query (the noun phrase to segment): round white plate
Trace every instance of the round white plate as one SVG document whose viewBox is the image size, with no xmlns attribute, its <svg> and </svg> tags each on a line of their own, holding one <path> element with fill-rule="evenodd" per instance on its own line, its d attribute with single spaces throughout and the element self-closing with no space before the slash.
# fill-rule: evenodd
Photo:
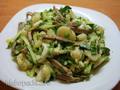
<svg viewBox="0 0 120 90">
<path fill-rule="evenodd" d="M 35 12 L 36 11 L 42 11 L 46 9 L 52 8 L 53 6 L 54 5 L 59 8 L 64 5 L 52 4 L 36 4 L 38 5 L 33 5 L 25 8 L 17 13 L 8 23 L 0 34 L 0 80 L 13 87 L 21 89 L 34 90 L 32 89 L 47 90 L 89 90 L 109 90 L 113 88 L 117 83 L 120 79 L 120 56 L 120 32 L 119 32 L 117 27 L 113 21 L 107 16 L 97 11 L 92 10 L 90 9 L 72 6 L 71 6 L 76 15 L 80 15 L 86 17 L 92 21 L 93 22 L 105 28 L 105 39 L 107 47 L 109 47 L 111 50 L 111 54 L 110 56 L 111 60 L 106 65 L 101 68 L 99 72 L 95 75 L 88 81 L 81 82 L 77 83 L 69 84 L 63 84 L 56 81 L 47 83 L 48 84 L 39 84 L 36 82 L 35 82 L 34 78 L 29 78 L 25 73 L 18 70 L 16 65 L 12 60 L 10 53 L 10 50 L 6 49 L 7 45 L 6 43 L 6 39 L 10 37 L 14 37 L 17 31 L 17 29 L 18 23 L 25 20 L 26 14 L 27 12 L 31 11 Z"/>
</svg>

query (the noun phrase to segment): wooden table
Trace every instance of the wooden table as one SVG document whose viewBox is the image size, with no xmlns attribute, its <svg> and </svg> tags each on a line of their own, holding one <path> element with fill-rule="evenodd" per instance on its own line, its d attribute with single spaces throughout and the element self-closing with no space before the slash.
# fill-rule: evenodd
<svg viewBox="0 0 120 90">
<path fill-rule="evenodd" d="M 48 3 L 59 3 L 69 5 L 71 5 L 83 7 L 94 9 L 98 11 L 102 12 L 112 18 L 120 29 L 120 0 L 0 0 L 0 31 L 2 31 L 2 30 L 7 23 L 12 17 L 16 13 L 20 10 L 25 7 L 33 4 Z M 0 83 L 0 90 L 4 90 L 9 89 L 7 90 L 12 90 L 14 89 L 10 87 L 1 82 Z M 120 83 L 113 89 L 114 90 L 120 90 Z"/>
</svg>

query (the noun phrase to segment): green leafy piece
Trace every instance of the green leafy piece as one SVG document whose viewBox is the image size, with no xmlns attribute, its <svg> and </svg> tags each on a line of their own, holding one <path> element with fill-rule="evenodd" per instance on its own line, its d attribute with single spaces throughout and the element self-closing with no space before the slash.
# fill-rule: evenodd
<svg viewBox="0 0 120 90">
<path fill-rule="evenodd" d="M 110 57 L 109 59 L 109 56 L 103 56 L 94 64 L 93 68 L 96 68 L 104 63 L 109 61 Z"/>
<path fill-rule="evenodd" d="M 91 51 L 92 55 L 96 55 L 98 51 L 98 47 L 94 46 L 95 47 L 91 47 Z"/>
<path fill-rule="evenodd" d="M 82 44 L 78 47 L 82 50 L 90 50 L 91 49 L 90 46 Z"/>
<path fill-rule="evenodd" d="M 72 9 L 70 8 L 72 7 L 66 6 L 62 8 L 60 8 L 60 12 L 63 13 L 67 12 Z"/>
<path fill-rule="evenodd" d="M 27 76 L 32 77 L 34 77 L 36 73 L 35 71 L 36 67 L 34 67 L 30 70 L 29 70 L 26 72 Z"/>
<path fill-rule="evenodd" d="M 74 64 L 75 64 L 75 60 L 72 59 L 69 53 L 64 53 L 66 54 L 62 54 L 57 57 L 57 60 L 64 65 L 65 64 L 67 65 L 65 66 L 70 66 Z"/>
<path fill-rule="evenodd" d="M 106 47 L 102 47 L 101 50 L 102 48 L 102 54 L 104 55 L 108 55 L 106 56 L 110 55 L 110 49 Z"/>
<path fill-rule="evenodd" d="M 14 43 L 14 39 L 10 38 L 6 40 L 6 41 L 8 45 L 7 49 L 8 47 L 8 49 L 12 47 Z"/>
<path fill-rule="evenodd" d="M 92 64 L 89 64 L 89 66 L 88 64 L 84 70 L 84 74 L 89 74 L 90 73 L 92 68 Z"/>
<path fill-rule="evenodd" d="M 94 23 L 87 23 L 89 24 L 86 24 L 90 26 L 92 30 L 94 30 L 96 26 Z"/>
<path fill-rule="evenodd" d="M 90 47 L 91 47 L 90 51 L 91 50 L 92 55 L 96 55 L 97 54 L 99 49 L 98 45 L 96 45 L 96 41 L 92 41 Z"/>
</svg>

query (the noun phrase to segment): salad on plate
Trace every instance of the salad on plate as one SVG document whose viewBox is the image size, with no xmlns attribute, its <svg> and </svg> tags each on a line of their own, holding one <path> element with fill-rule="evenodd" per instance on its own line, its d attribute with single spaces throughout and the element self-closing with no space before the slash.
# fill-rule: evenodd
<svg viewBox="0 0 120 90">
<path fill-rule="evenodd" d="M 104 33 L 104 28 L 94 23 L 87 19 L 87 18 L 75 15 L 71 7 L 67 6 L 62 7 L 58 9 L 54 5 L 53 8 L 48 9 L 41 12 L 28 12 L 26 15 L 26 19 L 24 22 L 20 22 L 18 25 L 18 31 L 15 37 L 13 38 L 8 38 L 7 41 L 8 45 L 8 49 L 11 49 L 11 56 L 13 57 L 13 61 L 17 64 L 19 70 L 20 70 L 27 73 L 25 74 L 31 77 L 35 77 L 36 81 L 45 83 L 50 81 L 57 80 L 64 83 L 72 83 L 79 82 L 85 80 L 89 80 L 91 76 L 92 75 L 93 75 L 95 71 L 99 70 L 105 63 L 109 61 L 110 49 L 105 46 Z"/>
</svg>

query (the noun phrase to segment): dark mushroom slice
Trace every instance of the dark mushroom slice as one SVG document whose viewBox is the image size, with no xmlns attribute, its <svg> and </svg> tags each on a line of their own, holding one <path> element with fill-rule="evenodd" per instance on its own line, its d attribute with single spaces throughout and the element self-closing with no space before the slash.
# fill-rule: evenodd
<svg viewBox="0 0 120 90">
<path fill-rule="evenodd" d="M 76 22 L 71 22 L 67 24 L 69 25 L 68 26 L 72 28 L 75 28 L 76 27 L 77 29 L 78 25 Z"/>
<path fill-rule="evenodd" d="M 32 30 L 27 32 L 27 36 L 30 43 L 33 43 L 33 34 L 36 32 L 40 32 L 45 31 L 43 32 L 48 33 L 44 30 L 38 29 L 34 29 Z"/>
<path fill-rule="evenodd" d="M 36 28 L 32 30 L 32 34 L 35 32 L 39 32 L 44 31 L 46 34 L 47 32 L 48 31 L 41 29 Z"/>
<path fill-rule="evenodd" d="M 63 73 L 67 75 L 72 75 L 72 74 L 71 70 L 64 66 L 56 60 L 54 59 L 50 60 L 49 60 L 52 65 L 57 69 Z"/>
<path fill-rule="evenodd" d="M 43 39 L 54 40 L 56 40 L 64 42 L 73 43 L 74 44 L 76 42 L 66 39 L 65 39 L 61 37 L 55 36 L 51 36 L 45 35 L 44 34 Z"/>
<path fill-rule="evenodd" d="M 93 30 L 88 30 L 76 28 L 71 29 L 77 34 L 86 33 L 84 34 L 89 34 L 93 32 Z"/>
<path fill-rule="evenodd" d="M 71 22 L 67 25 L 77 34 L 81 34 L 82 33 L 89 34 L 93 32 L 93 30 L 87 30 L 78 28 L 78 27 L 77 23 L 73 22 Z"/>
<path fill-rule="evenodd" d="M 57 75 L 56 78 L 62 82 L 67 83 L 73 83 L 81 81 L 82 80 L 78 77 L 69 76 L 62 74 L 61 75 Z"/>
</svg>

